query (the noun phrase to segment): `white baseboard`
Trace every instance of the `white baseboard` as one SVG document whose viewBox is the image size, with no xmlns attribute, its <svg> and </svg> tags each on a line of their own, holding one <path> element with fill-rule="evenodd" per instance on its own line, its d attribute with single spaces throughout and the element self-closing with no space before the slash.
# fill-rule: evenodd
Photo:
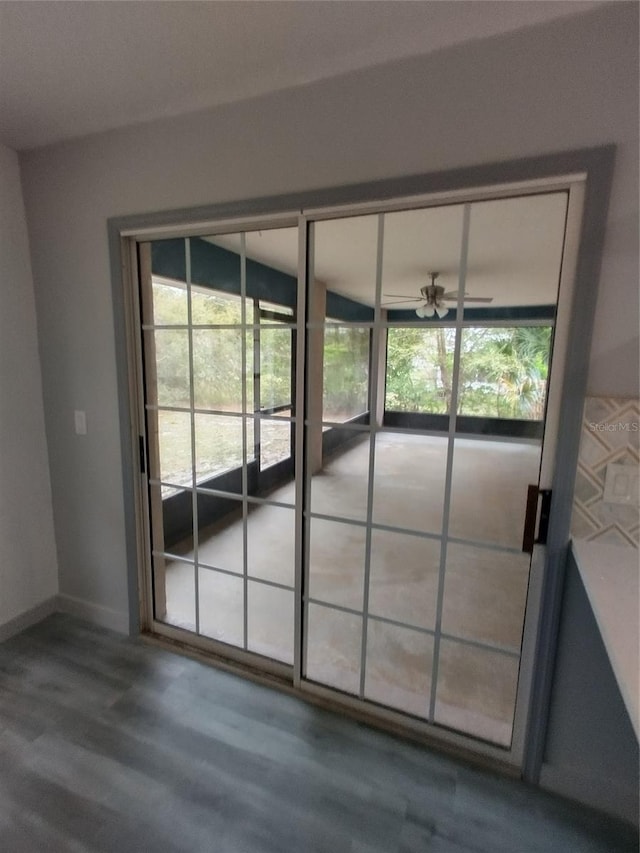
<svg viewBox="0 0 640 853">
<path fill-rule="evenodd" d="M 551 792 L 586 805 L 634 824 L 638 826 L 638 810 L 637 791 L 624 788 L 611 779 L 603 776 L 598 777 L 580 772 L 574 769 L 558 768 L 548 764 L 543 764 L 540 774 L 540 787 Z"/>
<path fill-rule="evenodd" d="M 58 608 L 57 596 L 52 596 L 34 607 L 24 612 L 0 625 L 0 643 L 32 626 L 56 611 Z"/>
<path fill-rule="evenodd" d="M 122 634 L 129 634 L 129 614 L 110 609 L 79 598 L 59 593 L 57 597 L 57 611 L 67 613 Z"/>
</svg>

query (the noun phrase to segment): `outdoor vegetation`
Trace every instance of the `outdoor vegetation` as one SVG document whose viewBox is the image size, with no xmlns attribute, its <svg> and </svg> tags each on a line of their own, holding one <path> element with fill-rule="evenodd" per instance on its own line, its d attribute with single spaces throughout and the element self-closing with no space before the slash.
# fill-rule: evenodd
<svg viewBox="0 0 640 853">
<path fill-rule="evenodd" d="M 368 411 L 370 330 L 366 328 L 348 327 L 330 324 L 325 330 L 324 340 L 323 391 L 323 417 L 325 421 L 342 422 Z"/>
<path fill-rule="evenodd" d="M 246 335 L 245 363 L 247 411 L 254 411 L 254 342 L 260 353 L 260 408 L 270 408 L 291 402 L 291 328 L 268 318 L 260 330 L 242 331 L 241 298 L 226 294 L 205 293 L 192 287 L 191 299 L 193 331 L 192 335 L 194 391 L 195 408 L 239 412 L 242 408 L 242 337 Z M 154 335 L 159 405 L 189 407 L 189 342 L 187 329 L 157 329 Z M 187 324 L 187 291 L 181 287 L 154 282 L 153 293 L 154 325 L 178 326 Z M 246 317 L 249 324 L 254 322 L 254 300 L 246 299 Z M 230 328 L 209 329 L 196 327 L 216 325 Z"/>
<path fill-rule="evenodd" d="M 465 328 L 462 333 L 460 375 L 457 414 L 497 418 L 540 420 L 544 414 L 551 334 L 550 326 L 519 326 L 502 328 L 488 327 Z M 451 406 L 453 357 L 456 331 L 452 328 L 426 328 L 416 326 L 403 328 L 390 328 L 388 334 L 386 408 L 393 411 L 449 414 Z"/>
<path fill-rule="evenodd" d="M 246 319 L 248 324 L 260 323 L 261 329 L 242 330 L 241 299 L 229 294 L 209 292 L 193 287 L 191 293 L 194 409 L 240 414 L 243 410 L 243 334 L 245 338 L 246 413 L 277 411 L 277 418 L 246 418 L 246 462 L 254 461 L 259 445 L 261 469 L 290 456 L 290 424 L 285 418 L 291 417 L 292 330 L 286 322 L 279 323 L 270 316 L 263 320 L 253 299 L 246 299 Z M 241 464 L 243 456 L 242 419 L 228 415 L 199 413 L 194 419 L 196 481 L 201 482 Z M 189 336 L 186 328 L 163 328 L 147 333 L 153 336 L 157 382 L 158 406 L 190 408 L 189 366 Z M 191 417 L 185 412 L 161 411 L 158 418 L 161 478 L 165 483 L 191 485 Z M 153 281 L 153 323 L 164 326 L 186 326 L 188 319 L 187 292 L 183 285 Z M 259 376 L 254 375 L 254 352 L 259 352 L 260 365 Z M 163 497 L 174 493 L 177 489 L 164 485 Z M 197 326 L 219 326 L 232 328 L 201 328 Z M 282 311 L 291 316 L 291 308 Z M 272 311 L 279 307 L 270 305 Z"/>
<path fill-rule="evenodd" d="M 284 418 L 291 416 L 293 331 L 290 325 L 263 314 L 253 299 L 246 299 L 246 321 L 261 328 L 242 329 L 241 300 L 236 296 L 192 288 L 191 310 L 194 408 L 228 415 L 200 414 L 195 417 L 195 469 L 199 481 L 242 463 L 242 419 L 232 416 L 243 411 L 243 335 L 246 403 L 245 413 L 280 414 L 280 421 L 247 419 L 247 460 L 255 459 L 259 445 L 262 468 L 290 455 L 290 425 Z M 462 335 L 458 414 L 498 418 L 540 420 L 544 413 L 551 333 L 549 326 L 464 328 Z M 387 341 L 386 408 L 391 411 L 447 414 L 451 408 L 453 356 L 456 332 L 454 328 L 414 326 L 389 328 Z M 323 418 L 327 421 L 342 422 L 369 411 L 370 329 L 329 323 L 324 334 Z M 154 282 L 152 323 L 170 327 L 145 332 L 153 337 L 157 379 L 157 402 L 160 407 L 190 408 L 189 361 L 189 336 L 186 327 L 189 315 L 186 289 L 178 284 Z M 160 429 L 162 480 L 177 483 L 191 483 L 191 418 L 183 412 L 160 412 Z M 259 366 L 259 375 L 254 375 L 254 364 Z M 209 325 L 227 328 L 197 328 Z"/>
</svg>

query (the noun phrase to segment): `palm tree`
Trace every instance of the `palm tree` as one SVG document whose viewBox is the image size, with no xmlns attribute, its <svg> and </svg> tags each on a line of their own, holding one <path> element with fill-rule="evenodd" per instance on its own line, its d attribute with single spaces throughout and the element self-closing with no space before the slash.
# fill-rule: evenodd
<svg viewBox="0 0 640 853">
<path fill-rule="evenodd" d="M 495 387 L 497 416 L 502 417 L 521 418 L 540 420 L 544 414 L 550 345 L 551 328 L 547 326 L 520 326 L 497 330 L 477 330 L 481 332 L 490 331 L 484 338 L 474 341 L 465 354 L 465 374 L 472 374 Z"/>
</svg>

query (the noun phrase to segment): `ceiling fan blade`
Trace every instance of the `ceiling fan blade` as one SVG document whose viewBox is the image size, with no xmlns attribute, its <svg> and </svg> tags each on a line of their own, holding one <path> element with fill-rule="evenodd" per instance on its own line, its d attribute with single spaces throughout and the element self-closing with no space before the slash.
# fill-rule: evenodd
<svg viewBox="0 0 640 853">
<path fill-rule="evenodd" d="M 399 294 L 395 294 L 383 293 L 383 296 L 392 298 L 405 299 L 405 298 L 409 300 L 416 301 L 420 301 L 422 297 L 420 293 L 416 295 Z"/>
<path fill-rule="evenodd" d="M 386 306 L 393 305 L 411 303 L 419 303 L 423 301 L 420 297 L 416 298 L 408 298 L 390 302 L 385 302 L 381 303 L 382 306 Z"/>
<path fill-rule="evenodd" d="M 463 298 L 463 302 L 489 303 L 493 301 L 493 297 L 473 297 L 466 295 Z M 458 291 L 450 291 L 443 294 L 440 298 L 449 301 L 457 301 L 458 297 Z"/>
</svg>

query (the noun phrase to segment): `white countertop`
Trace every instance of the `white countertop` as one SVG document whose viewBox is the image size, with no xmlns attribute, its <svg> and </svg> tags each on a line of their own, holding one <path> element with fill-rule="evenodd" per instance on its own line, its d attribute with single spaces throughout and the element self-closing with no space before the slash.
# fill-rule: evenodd
<svg viewBox="0 0 640 853">
<path fill-rule="evenodd" d="M 640 740 L 639 653 L 639 624 L 640 620 L 639 583 L 640 572 L 638 551 L 634 548 L 594 543 L 582 540 L 574 540 L 571 546 L 590 602 L 624 700 L 637 736 Z"/>
</svg>

